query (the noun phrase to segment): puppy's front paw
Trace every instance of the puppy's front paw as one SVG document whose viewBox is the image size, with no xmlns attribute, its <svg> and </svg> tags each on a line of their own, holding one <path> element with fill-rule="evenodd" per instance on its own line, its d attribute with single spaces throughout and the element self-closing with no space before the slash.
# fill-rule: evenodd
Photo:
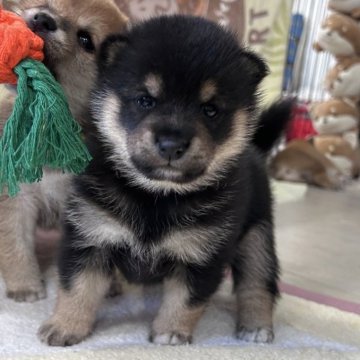
<svg viewBox="0 0 360 360">
<path fill-rule="evenodd" d="M 164 333 L 160 334 L 152 333 L 150 336 L 150 341 L 154 343 L 154 344 L 163 345 L 183 345 L 190 344 L 192 341 L 192 337 L 191 335 L 187 335 L 175 332 L 171 332 L 167 333 Z"/>
<path fill-rule="evenodd" d="M 41 285 L 34 287 L 25 288 L 13 289 L 9 289 L 7 292 L 7 297 L 12 299 L 17 302 L 33 302 L 46 298 L 46 291 L 43 285 L 41 283 Z"/>
<path fill-rule="evenodd" d="M 261 327 L 253 329 L 250 329 L 243 326 L 238 326 L 237 329 L 236 335 L 238 339 L 250 342 L 261 343 L 272 343 L 274 339 L 274 334 L 272 329 L 270 328 L 265 327 Z"/>
<path fill-rule="evenodd" d="M 40 328 L 38 332 L 38 336 L 41 341 L 46 344 L 52 346 L 70 346 L 79 343 L 89 335 L 90 330 L 86 329 L 76 329 L 76 326 L 67 326 L 59 321 L 54 321 L 50 320 L 50 321 L 44 323 Z"/>
</svg>

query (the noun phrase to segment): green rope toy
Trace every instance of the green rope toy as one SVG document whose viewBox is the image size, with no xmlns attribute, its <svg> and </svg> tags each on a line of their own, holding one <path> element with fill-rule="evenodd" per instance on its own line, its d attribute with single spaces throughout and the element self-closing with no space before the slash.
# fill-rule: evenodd
<svg viewBox="0 0 360 360">
<path fill-rule="evenodd" d="M 0 140 L 0 193 L 6 185 L 10 196 L 16 195 L 19 190 L 19 183 L 29 183 L 40 181 L 43 175 L 43 167 L 56 168 L 69 172 L 77 174 L 83 171 L 91 159 L 90 155 L 81 138 L 81 127 L 71 115 L 65 96 L 60 86 L 42 63 L 31 59 L 23 60 L 14 70 L 18 77 L 17 96 L 12 114 L 5 125 L 2 138 Z"/>
<path fill-rule="evenodd" d="M 5 188 L 10 196 L 15 196 L 20 189 L 20 183 L 32 183 L 41 180 L 44 167 L 60 169 L 66 172 L 78 174 L 83 171 L 91 159 L 90 155 L 82 139 L 81 128 L 72 115 L 62 88 L 42 62 L 43 55 L 42 51 L 43 41 L 28 29 L 26 24 L 21 18 L 14 14 L 0 8 L 0 82 L 4 83 L 17 84 L 17 95 L 12 113 L 5 125 L 0 140 L 0 195 Z"/>
</svg>

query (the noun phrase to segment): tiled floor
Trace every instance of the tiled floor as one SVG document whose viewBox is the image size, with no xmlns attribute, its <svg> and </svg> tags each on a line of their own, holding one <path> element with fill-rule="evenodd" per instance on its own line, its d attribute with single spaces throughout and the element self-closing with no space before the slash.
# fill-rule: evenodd
<svg viewBox="0 0 360 360">
<path fill-rule="evenodd" d="M 360 304 L 360 181 L 349 186 L 346 190 L 339 192 L 326 191 L 301 185 L 285 183 L 274 183 L 274 190 L 276 201 L 276 215 L 278 252 L 282 266 L 282 281 L 316 293 Z"/>
</svg>

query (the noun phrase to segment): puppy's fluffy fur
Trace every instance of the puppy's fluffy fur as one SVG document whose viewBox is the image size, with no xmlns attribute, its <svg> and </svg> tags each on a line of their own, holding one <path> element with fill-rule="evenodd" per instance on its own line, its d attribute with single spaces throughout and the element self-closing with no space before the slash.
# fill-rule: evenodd
<svg viewBox="0 0 360 360">
<path fill-rule="evenodd" d="M 72 111 L 77 120 L 84 125 L 83 112 L 87 108 L 89 93 L 93 86 L 97 75 L 96 56 L 100 43 L 108 36 L 113 33 L 119 33 L 125 28 L 127 19 L 118 9 L 112 0 L 92 0 L 88 1 L 68 0 L 24 0 L 11 2 L 5 1 L 4 6 L 8 9 L 14 11 L 24 18 L 32 30 L 44 39 L 45 45 L 45 62 L 65 90 Z M 8 296 L 18 301 L 33 301 L 46 296 L 40 276 L 38 265 L 33 251 L 34 235 L 36 225 L 51 227 L 56 224 L 64 198 L 64 194 L 67 186 L 67 176 L 54 172 L 46 171 L 43 181 L 38 184 L 24 186 L 21 192 L 16 198 L 0 197 L 0 267 L 6 284 Z M 1 106 L 0 135 L 4 124 L 10 113 L 13 96 L 11 93 Z"/>
<path fill-rule="evenodd" d="M 111 270 L 118 267 L 128 281 L 141 284 L 164 282 L 164 298 L 160 311 L 153 323 L 150 338 L 154 343 L 176 345 L 190 342 L 193 331 L 211 296 L 219 286 L 227 266 L 231 265 L 238 303 L 237 336 L 242 339 L 259 342 L 269 342 L 273 340 L 272 313 L 277 293 L 278 264 L 274 247 L 271 196 L 265 166 L 265 152 L 270 149 L 289 117 L 290 105 L 275 105 L 261 117 L 261 128 L 254 134 L 257 124 L 256 109 L 258 85 L 267 72 L 265 63 L 254 54 L 239 46 L 233 35 L 215 24 L 200 18 L 173 16 L 154 19 L 136 26 L 124 37 L 111 38 L 105 43 L 100 59 L 100 76 L 92 98 L 92 111 L 96 128 L 88 143 L 94 159 L 84 174 L 75 179 L 67 207 L 59 270 L 61 285 L 55 313 L 39 330 L 41 340 L 51 345 L 71 345 L 84 339 L 92 329 L 97 308 L 109 285 Z M 264 129 L 271 129 L 274 121 L 280 121 L 281 126 L 275 127 L 264 139 Z"/>
</svg>

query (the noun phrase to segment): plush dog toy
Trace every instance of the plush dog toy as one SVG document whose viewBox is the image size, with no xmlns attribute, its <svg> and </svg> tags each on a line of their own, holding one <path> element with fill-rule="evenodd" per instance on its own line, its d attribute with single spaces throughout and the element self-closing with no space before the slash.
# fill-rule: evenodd
<svg viewBox="0 0 360 360">
<path fill-rule="evenodd" d="M 311 115 L 313 119 L 315 128 L 319 135 L 339 135 L 350 143 L 353 149 L 358 146 L 358 130 L 360 114 L 357 108 L 350 100 L 340 99 L 331 99 L 314 105 L 311 110 Z"/>
<path fill-rule="evenodd" d="M 6 187 L 10 195 L 15 195 L 19 190 L 19 183 L 27 183 L 41 180 L 43 167 L 59 168 L 65 171 L 77 173 L 82 172 L 90 160 L 90 156 L 81 138 L 81 129 L 71 114 L 64 94 L 60 86 L 42 63 L 37 60 L 43 60 L 43 41 L 30 30 L 22 19 L 13 13 L 3 10 L 0 6 L 0 83 L 17 84 L 17 96 L 12 113 L 4 127 L 0 141 L 0 194 Z"/>
<path fill-rule="evenodd" d="M 288 181 L 305 183 L 327 189 L 336 190 L 342 189 L 349 180 L 347 176 L 343 174 L 331 160 L 316 149 L 310 141 L 302 140 L 293 140 L 287 144 L 285 148 L 276 154 L 271 160 L 269 166 L 270 173 L 275 179 Z"/>
<path fill-rule="evenodd" d="M 328 16 L 323 23 L 319 32 L 318 38 L 314 45 L 314 49 L 318 51 L 327 51 L 337 57 L 342 57 L 360 55 L 360 27 L 355 20 L 345 15 L 337 13 L 333 13 Z"/>
<path fill-rule="evenodd" d="M 337 11 L 343 13 L 352 17 L 356 19 L 360 19 L 360 0 L 329 0 L 329 4 L 328 5 L 331 10 Z"/>
<path fill-rule="evenodd" d="M 358 149 L 353 149 L 349 143 L 349 142 L 345 140 L 339 136 L 333 135 L 324 135 L 315 137 L 312 142 L 315 148 L 319 152 L 324 155 L 335 164 L 338 169 L 345 175 L 349 177 L 355 178 L 359 177 L 360 173 L 360 153 Z"/>
<path fill-rule="evenodd" d="M 342 98 L 345 97 L 354 98 L 352 99 L 356 100 L 360 99 L 360 57 L 351 57 L 347 58 L 339 59 L 336 65 L 331 69 L 328 72 L 325 79 L 325 87 L 328 92 L 334 97 Z"/>
</svg>

